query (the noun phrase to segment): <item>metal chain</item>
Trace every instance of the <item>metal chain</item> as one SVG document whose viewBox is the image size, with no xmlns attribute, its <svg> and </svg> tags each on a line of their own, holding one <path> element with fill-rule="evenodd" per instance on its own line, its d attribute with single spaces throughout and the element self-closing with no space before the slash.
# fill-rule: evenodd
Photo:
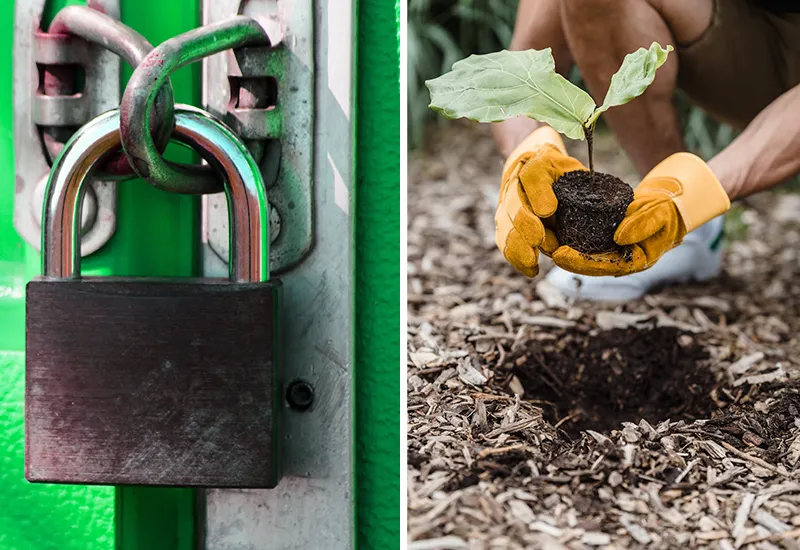
<svg viewBox="0 0 800 550">
<path fill-rule="evenodd" d="M 165 160 L 161 155 L 169 141 L 174 127 L 174 99 L 169 77 L 173 71 L 185 65 L 232 48 L 271 46 L 271 41 L 261 25 L 249 17 L 236 16 L 222 22 L 192 30 L 168 40 L 155 49 L 148 41 L 133 29 L 97 10 L 84 6 L 68 6 L 59 11 L 46 33 L 37 34 L 39 50 L 44 58 L 53 62 L 43 64 L 43 94 L 49 96 L 70 96 L 75 93 L 77 72 L 74 67 L 76 61 L 91 62 L 73 38 L 79 38 L 100 46 L 118 55 L 135 69 L 124 94 L 121 106 L 122 121 L 121 128 L 123 151 L 112 155 L 99 170 L 99 179 L 121 179 L 138 175 L 160 189 L 172 192 L 195 194 L 217 193 L 223 189 L 222 184 L 209 166 L 176 164 Z M 242 78 L 233 112 L 266 110 L 269 94 L 262 78 Z M 65 142 L 77 128 L 74 124 L 83 121 L 79 112 L 65 117 L 61 124 L 40 124 L 44 143 L 51 161 L 62 151 Z M 245 141 L 257 163 L 264 156 L 265 136 L 258 135 Z"/>
<path fill-rule="evenodd" d="M 135 69 L 153 49 L 152 45 L 136 31 L 104 13 L 86 6 L 69 6 L 60 10 L 50 25 L 47 33 L 41 33 L 37 36 L 40 50 L 49 46 L 53 48 L 70 48 L 74 42 L 62 39 L 65 35 L 77 37 L 98 45 L 118 55 Z M 174 127 L 174 103 L 171 83 L 167 80 L 160 89 L 152 112 L 149 126 L 153 127 L 154 145 L 159 151 L 163 151 L 168 143 Z M 75 70 L 69 63 L 61 64 L 45 64 L 43 68 L 43 91 L 46 96 L 72 95 L 75 85 Z M 109 158 L 99 170 L 98 179 L 119 179 L 135 176 L 127 157 L 120 151 Z M 43 139 L 52 163 L 64 147 L 64 139 L 72 135 L 72 129 L 65 132 L 56 127 L 48 126 L 43 128 Z M 58 52 L 52 52 L 49 57 L 55 58 Z"/>
<path fill-rule="evenodd" d="M 269 46 L 271 41 L 263 27 L 253 19 L 245 16 L 236 16 L 227 20 L 183 33 L 164 42 L 147 55 L 134 72 L 124 93 L 121 105 L 121 137 L 123 148 L 136 173 L 157 188 L 170 192 L 193 194 L 205 194 L 222 192 L 223 184 L 208 166 L 179 164 L 165 160 L 151 134 L 151 114 L 161 89 L 167 83 L 171 73 L 181 67 L 226 50 L 246 46 Z"/>
</svg>

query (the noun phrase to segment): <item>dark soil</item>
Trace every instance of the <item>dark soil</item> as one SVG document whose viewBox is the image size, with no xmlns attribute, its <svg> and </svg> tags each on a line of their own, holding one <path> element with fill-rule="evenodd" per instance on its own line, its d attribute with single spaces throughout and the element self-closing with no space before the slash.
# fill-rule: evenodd
<svg viewBox="0 0 800 550">
<path fill-rule="evenodd" d="M 456 490 L 475 485 L 484 479 L 524 477 L 530 475 L 531 471 L 527 461 L 530 457 L 527 453 L 519 451 L 511 451 L 500 455 L 477 459 L 471 468 L 461 471 L 444 489 L 449 491 Z"/>
<path fill-rule="evenodd" d="M 633 201 L 633 190 L 629 185 L 613 175 L 595 172 L 593 182 L 589 171 L 578 170 L 566 173 L 554 183 L 553 189 L 558 200 L 558 208 L 556 214 L 556 235 L 560 244 L 569 246 L 587 254 L 613 252 L 620 248 L 614 241 L 614 232 L 624 217 L 629 204 Z"/>
<path fill-rule="evenodd" d="M 539 400 L 546 419 L 572 435 L 578 435 L 579 431 L 589 429 L 600 432 L 619 427 L 622 421 L 638 422 L 641 417 L 655 424 L 664 420 L 707 418 L 717 408 L 709 395 L 716 385 L 715 378 L 707 367 L 708 353 L 689 335 L 682 335 L 677 329 L 664 327 L 645 330 L 633 329 L 599 332 L 593 336 L 577 331 L 560 340 L 558 348 L 547 351 L 533 349 L 526 354 L 527 360 L 514 369 L 525 390 L 527 399 Z"/>
</svg>

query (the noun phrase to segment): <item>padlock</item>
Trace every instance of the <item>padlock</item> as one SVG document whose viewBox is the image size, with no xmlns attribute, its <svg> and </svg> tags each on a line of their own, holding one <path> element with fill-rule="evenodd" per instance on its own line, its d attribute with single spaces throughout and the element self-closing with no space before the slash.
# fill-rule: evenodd
<svg viewBox="0 0 800 550">
<path fill-rule="evenodd" d="M 120 145 L 118 109 L 100 116 L 75 133 L 54 165 L 46 190 L 43 220 L 43 275 L 28 283 L 26 303 L 25 477 L 31 482 L 261 488 L 273 488 L 279 480 L 278 454 L 280 283 L 269 279 L 267 198 L 259 170 L 243 143 L 229 128 L 203 111 L 187 106 L 176 106 L 175 139 L 193 147 L 224 177 L 231 229 L 230 278 L 222 279 L 80 277 L 79 235 L 74 224 L 79 220 L 83 184 L 92 167 Z M 147 223 L 147 212 L 140 212 L 142 225 Z"/>
</svg>

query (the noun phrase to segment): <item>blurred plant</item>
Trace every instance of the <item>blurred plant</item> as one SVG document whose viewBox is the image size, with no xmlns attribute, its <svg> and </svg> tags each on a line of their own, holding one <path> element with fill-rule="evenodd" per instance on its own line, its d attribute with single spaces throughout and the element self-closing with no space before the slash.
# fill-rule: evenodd
<svg viewBox="0 0 800 550">
<path fill-rule="evenodd" d="M 691 104 L 685 96 L 679 92 L 676 96 L 675 102 L 680 124 L 683 129 L 685 143 L 688 149 L 707 161 L 726 146 L 736 137 L 737 133 L 728 125 L 717 121 L 710 117 L 704 110 Z"/>
<path fill-rule="evenodd" d="M 748 234 L 748 227 L 744 215 L 746 208 L 742 203 L 735 203 L 725 215 L 724 224 L 725 239 L 730 242 L 741 241 L 745 240 Z"/>
<path fill-rule="evenodd" d="M 511 39 L 518 0 L 409 0 L 408 8 L 407 57 L 408 128 L 409 144 L 412 148 L 421 145 L 425 126 L 433 113 L 427 108 L 430 98 L 424 81 L 435 78 L 448 71 L 455 62 L 473 53 L 487 53 L 505 48 Z"/>
</svg>

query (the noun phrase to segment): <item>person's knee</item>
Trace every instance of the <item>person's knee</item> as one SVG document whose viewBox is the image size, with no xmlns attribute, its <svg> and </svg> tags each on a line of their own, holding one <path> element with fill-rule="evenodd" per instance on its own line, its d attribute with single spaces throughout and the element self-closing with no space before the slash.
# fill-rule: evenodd
<svg viewBox="0 0 800 550">
<path fill-rule="evenodd" d="M 575 28 L 603 28 L 610 32 L 624 24 L 637 26 L 637 20 L 650 14 L 657 14 L 679 44 L 688 44 L 699 38 L 712 22 L 714 7 L 714 0 L 562 0 L 561 13 L 564 23 Z M 572 39 L 581 39 L 580 33 L 575 34 Z"/>
<path fill-rule="evenodd" d="M 693 11 L 694 6 L 702 6 L 707 3 L 712 3 L 712 0 L 588 0 L 562 0 L 561 4 L 564 12 L 571 16 L 578 17 L 609 17 L 619 12 L 637 8 L 636 4 L 647 4 L 660 13 L 678 11 Z"/>
<path fill-rule="evenodd" d="M 714 8 L 714 0 L 647 0 L 648 4 L 656 11 L 669 29 L 676 42 L 683 45 L 690 44 L 697 40 L 710 26 L 713 18 Z"/>
<path fill-rule="evenodd" d="M 627 3 L 619 0 L 562 0 L 562 18 L 567 19 L 570 23 L 593 22 L 600 24 L 604 21 L 617 17 L 622 4 Z"/>
</svg>

